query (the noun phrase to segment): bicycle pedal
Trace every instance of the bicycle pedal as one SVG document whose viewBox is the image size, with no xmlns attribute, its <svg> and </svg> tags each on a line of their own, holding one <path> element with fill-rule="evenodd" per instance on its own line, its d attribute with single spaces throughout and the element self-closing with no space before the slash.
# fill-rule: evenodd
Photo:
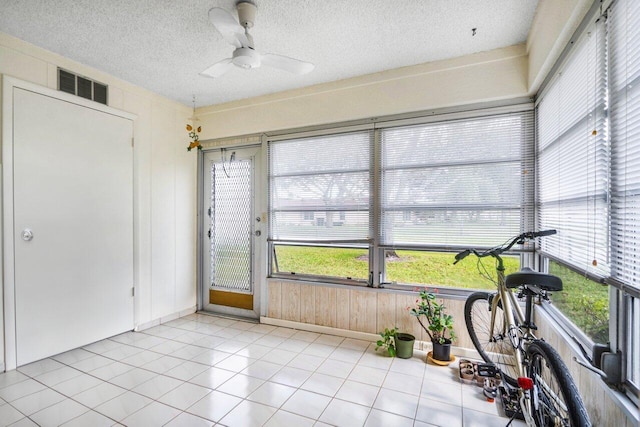
<svg viewBox="0 0 640 427">
<path fill-rule="evenodd" d="M 490 363 L 487 363 L 483 364 L 478 364 L 477 366 L 478 376 L 483 377 L 495 377 L 497 373 L 497 369 L 495 365 Z"/>
</svg>

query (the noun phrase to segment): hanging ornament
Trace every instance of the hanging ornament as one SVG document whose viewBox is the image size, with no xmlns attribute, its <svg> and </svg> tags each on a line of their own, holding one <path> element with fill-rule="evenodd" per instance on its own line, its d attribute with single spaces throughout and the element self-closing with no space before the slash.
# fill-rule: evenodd
<svg viewBox="0 0 640 427">
<path fill-rule="evenodd" d="M 186 124 L 186 128 L 189 137 L 191 141 L 187 148 L 187 151 L 191 151 L 194 147 L 201 151 L 202 147 L 199 141 L 199 134 L 202 128 L 200 125 L 196 127 L 196 123 L 200 120 L 196 117 L 195 110 L 195 94 L 193 97 L 193 115 L 187 120 L 190 121 Z"/>
</svg>

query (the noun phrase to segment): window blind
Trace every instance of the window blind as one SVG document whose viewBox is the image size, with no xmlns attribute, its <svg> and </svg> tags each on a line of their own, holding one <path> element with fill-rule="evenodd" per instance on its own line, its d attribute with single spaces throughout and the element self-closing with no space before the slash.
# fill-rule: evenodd
<svg viewBox="0 0 640 427">
<path fill-rule="evenodd" d="M 381 245 L 386 246 L 466 247 L 473 246 L 493 246 L 532 226 L 533 210 L 534 156 L 533 143 L 533 111 L 526 111 L 482 117 L 475 117 L 411 126 L 383 129 L 381 135 Z"/>
<path fill-rule="evenodd" d="M 640 1 L 619 0 L 610 9 L 607 23 L 609 40 L 611 152 L 612 173 L 611 192 L 611 260 L 612 276 L 623 283 L 640 289 Z"/>
<path fill-rule="evenodd" d="M 607 276 L 609 271 L 608 229 L 609 213 L 608 203 L 609 173 L 606 110 L 606 73 L 604 24 L 600 22 L 592 25 L 576 43 L 574 48 L 550 85 L 540 99 L 537 107 L 538 197 L 539 208 L 538 217 L 540 229 L 558 229 L 557 235 L 542 239 L 541 246 L 543 252 L 579 269 L 601 277 Z"/>
<path fill-rule="evenodd" d="M 272 240 L 283 242 L 367 243 L 370 235 L 370 190 L 372 131 L 355 132 L 269 142 L 269 184 L 271 225 L 270 230 Z"/>
</svg>

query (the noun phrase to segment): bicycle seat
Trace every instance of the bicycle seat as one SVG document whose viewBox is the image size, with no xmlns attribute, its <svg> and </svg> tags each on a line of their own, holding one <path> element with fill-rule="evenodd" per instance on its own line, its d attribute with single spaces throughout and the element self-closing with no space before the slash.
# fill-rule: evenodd
<svg viewBox="0 0 640 427">
<path fill-rule="evenodd" d="M 552 291 L 560 291 L 563 289 L 562 280 L 558 277 L 551 275 L 534 271 L 526 266 L 521 271 L 507 275 L 505 279 L 505 284 L 507 288 L 516 288 L 525 285 L 535 286 L 543 290 Z"/>
</svg>

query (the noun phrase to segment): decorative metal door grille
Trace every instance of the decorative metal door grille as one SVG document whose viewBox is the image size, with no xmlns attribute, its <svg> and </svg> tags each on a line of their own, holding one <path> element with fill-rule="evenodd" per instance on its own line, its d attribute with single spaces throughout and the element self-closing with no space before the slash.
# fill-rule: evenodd
<svg viewBox="0 0 640 427">
<path fill-rule="evenodd" d="M 226 162 L 212 162 L 210 167 L 211 179 L 210 260 L 211 288 L 221 290 L 245 293 L 252 293 L 252 214 L 253 210 L 252 201 L 252 177 L 253 169 L 251 159 Z"/>
</svg>

